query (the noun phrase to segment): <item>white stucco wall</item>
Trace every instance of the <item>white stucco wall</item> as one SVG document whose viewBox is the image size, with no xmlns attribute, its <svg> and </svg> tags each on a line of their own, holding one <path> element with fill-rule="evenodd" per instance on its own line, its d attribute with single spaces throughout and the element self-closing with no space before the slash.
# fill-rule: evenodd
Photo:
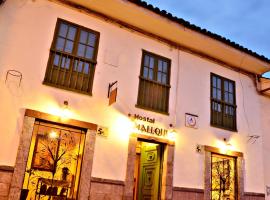
<svg viewBox="0 0 270 200">
<path fill-rule="evenodd" d="M 262 136 L 255 144 L 248 143 L 248 135 L 262 135 L 261 124 L 261 107 L 260 97 L 256 92 L 252 79 L 246 76 L 194 55 L 177 50 L 157 41 L 116 26 L 94 17 L 46 0 L 8 0 L 0 9 L 0 92 L 1 98 L 0 111 L 0 165 L 14 165 L 18 146 L 24 108 L 28 108 L 54 114 L 64 100 L 68 100 L 75 119 L 86 121 L 109 127 L 110 132 L 108 138 L 97 137 L 92 176 L 120 180 L 125 180 L 129 123 L 127 113 L 137 113 L 145 116 L 154 117 L 159 125 L 166 127 L 171 123 L 177 128 L 174 171 L 174 186 L 198 188 L 203 188 L 204 178 L 204 155 L 195 152 L 196 144 L 216 146 L 224 137 L 229 138 L 235 150 L 243 152 L 245 159 L 245 191 L 252 192 L 264 192 L 264 186 Z M 57 18 L 62 18 L 100 32 L 100 39 L 96 69 L 93 87 L 93 96 L 88 96 L 46 86 L 42 84 L 44 77 L 51 44 Z M 169 116 L 155 113 L 135 108 L 137 97 L 142 49 L 158 54 L 171 59 L 171 82 Z M 210 126 L 210 72 L 215 73 L 236 81 L 238 133 L 233 133 Z M 108 83 L 118 80 L 118 96 L 117 103 L 112 106 L 108 107 L 107 91 Z M 22 85 L 18 88 L 10 81 L 5 85 L 6 71 L 10 69 L 19 70 L 23 75 Z M 185 127 L 185 112 L 199 115 L 199 129 L 193 129 Z M 116 67 L 108 64 L 111 60 Z M 107 59 L 109 54 L 113 59 Z"/>
</svg>

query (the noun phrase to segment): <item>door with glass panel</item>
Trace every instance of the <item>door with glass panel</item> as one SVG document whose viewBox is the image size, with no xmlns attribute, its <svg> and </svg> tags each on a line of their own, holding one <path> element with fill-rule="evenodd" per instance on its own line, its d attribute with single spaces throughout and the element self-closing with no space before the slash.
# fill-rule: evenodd
<svg viewBox="0 0 270 200">
<path fill-rule="evenodd" d="M 212 154 L 211 163 L 211 183 L 212 187 L 211 192 L 211 199 L 214 200 L 237 200 L 237 177 L 236 158 L 234 157 L 227 156 L 216 154 Z"/>
<path fill-rule="evenodd" d="M 39 121 L 36 121 L 34 127 L 30 149 L 24 178 L 23 187 L 21 194 L 21 199 L 25 199 L 29 200 L 38 199 L 46 200 L 53 199 L 71 199 L 76 200 L 77 198 L 81 168 L 85 137 L 85 130 L 77 129 Z"/>
</svg>

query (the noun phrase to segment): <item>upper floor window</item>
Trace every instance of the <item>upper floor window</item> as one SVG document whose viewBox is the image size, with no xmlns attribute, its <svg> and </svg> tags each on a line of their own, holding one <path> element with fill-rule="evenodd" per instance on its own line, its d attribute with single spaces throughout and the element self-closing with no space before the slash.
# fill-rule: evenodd
<svg viewBox="0 0 270 200">
<path fill-rule="evenodd" d="M 170 67 L 171 63 L 169 59 L 157 55 L 149 52 L 143 51 L 142 62 L 140 77 L 139 89 L 137 102 L 137 106 L 143 108 L 150 110 L 168 114 L 169 101 L 170 81 Z"/>
<path fill-rule="evenodd" d="M 214 74 L 211 74 L 211 125 L 233 131 L 236 131 L 237 128 L 236 123 L 236 110 L 235 87 L 235 82 Z"/>
<path fill-rule="evenodd" d="M 62 19 L 58 19 L 55 32 L 53 41 L 51 46 L 49 59 L 46 72 L 44 83 L 45 84 L 91 95 L 97 55 L 99 38 L 99 33 L 97 32 L 80 26 L 63 20 Z"/>
</svg>

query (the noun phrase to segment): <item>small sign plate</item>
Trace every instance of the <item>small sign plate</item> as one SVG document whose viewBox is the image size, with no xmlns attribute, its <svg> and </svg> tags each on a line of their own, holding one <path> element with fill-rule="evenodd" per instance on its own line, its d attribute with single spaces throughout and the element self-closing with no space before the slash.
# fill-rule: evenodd
<svg viewBox="0 0 270 200">
<path fill-rule="evenodd" d="M 106 127 L 98 126 L 97 133 L 97 135 L 104 137 L 108 137 L 108 128 Z"/>
<path fill-rule="evenodd" d="M 185 115 L 185 126 L 188 127 L 197 129 L 198 127 L 198 116 L 193 114 L 187 113 Z"/>
</svg>

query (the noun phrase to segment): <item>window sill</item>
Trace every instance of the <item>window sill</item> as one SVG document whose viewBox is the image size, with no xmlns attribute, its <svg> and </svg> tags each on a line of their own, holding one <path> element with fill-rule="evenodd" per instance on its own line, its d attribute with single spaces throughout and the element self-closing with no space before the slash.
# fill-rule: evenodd
<svg viewBox="0 0 270 200">
<path fill-rule="evenodd" d="M 56 88 L 61 89 L 68 91 L 74 92 L 80 94 L 89 95 L 87 96 L 92 96 L 92 92 L 90 93 L 86 92 L 73 89 L 57 85 L 53 84 L 43 81 L 43 85 L 44 85 Z"/>
<path fill-rule="evenodd" d="M 170 115 L 169 112 L 165 112 L 156 110 L 149 108 L 136 104 L 135 107 L 141 109 L 142 109 L 153 112 L 165 115 L 169 115 L 168 116 Z"/>
<path fill-rule="evenodd" d="M 233 129 L 221 126 L 213 124 L 210 124 L 211 127 L 217 128 L 229 131 L 236 133 L 238 132 L 237 128 L 235 129 Z"/>
</svg>

